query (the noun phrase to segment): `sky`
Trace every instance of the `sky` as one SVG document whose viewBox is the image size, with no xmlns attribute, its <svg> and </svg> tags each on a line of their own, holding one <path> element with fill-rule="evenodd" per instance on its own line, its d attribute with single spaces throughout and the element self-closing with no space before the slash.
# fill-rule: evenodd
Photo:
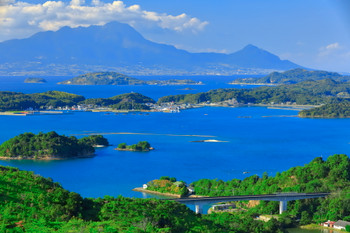
<svg viewBox="0 0 350 233">
<path fill-rule="evenodd" d="M 59 1 L 33 0 L 0 0 L 0 41 L 12 39 L 26 38 L 39 31 L 56 30 L 64 26 L 75 27 L 79 26 L 100 25 L 112 21 L 128 23 L 141 33 L 145 38 L 157 42 L 171 44 L 178 48 L 194 52 L 214 52 L 231 53 L 241 49 L 248 44 L 252 44 L 305 67 L 316 69 L 350 73 L 350 0 L 221 0 L 217 1 L 207 0 L 125 0 L 121 1 L 105 0 L 63 0 Z"/>
</svg>

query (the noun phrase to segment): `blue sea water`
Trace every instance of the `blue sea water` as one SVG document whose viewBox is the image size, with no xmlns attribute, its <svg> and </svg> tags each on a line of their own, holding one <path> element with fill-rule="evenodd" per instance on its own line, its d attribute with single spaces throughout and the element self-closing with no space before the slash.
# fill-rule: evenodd
<svg viewBox="0 0 350 233">
<path fill-rule="evenodd" d="M 270 176 L 294 166 L 300 166 L 319 156 L 327 157 L 334 153 L 350 153 L 350 136 L 348 132 L 350 125 L 350 119 L 303 119 L 296 117 L 297 111 L 273 109 L 262 107 L 243 107 L 235 108 L 207 107 L 187 110 L 177 113 L 125 114 L 111 114 L 84 112 L 77 112 L 67 115 L 50 115 L 21 117 L 7 116 L 0 116 L 0 143 L 23 132 L 46 132 L 54 130 L 61 134 L 82 136 L 91 133 L 101 133 L 114 145 L 124 142 L 131 144 L 146 140 L 156 149 L 150 152 L 127 152 L 114 150 L 115 146 L 97 149 L 96 156 L 91 158 L 55 161 L 0 161 L 0 165 L 8 165 L 31 171 L 46 177 L 50 177 L 62 184 L 64 188 L 79 193 L 85 197 L 100 197 L 106 195 L 117 196 L 142 197 L 141 193 L 133 192 L 132 189 L 161 176 L 173 176 L 188 183 L 203 178 L 229 180 L 235 178 L 242 179 L 253 174 L 261 175 L 265 170 Z M 109 95 L 116 90 L 118 95 L 121 87 L 92 86 L 59 86 L 52 83 L 44 84 L 24 84 L 20 81 L 4 79 L 1 86 L 1 90 L 20 91 L 27 93 L 55 89 L 92 96 Z M 162 87 L 152 86 L 147 89 L 139 89 L 144 94 L 148 93 L 153 97 L 176 93 L 179 87 L 168 86 Z M 214 77 L 208 79 L 213 83 L 200 87 L 208 89 L 226 86 L 225 82 L 215 83 Z M 193 142 L 191 141 L 214 139 L 224 142 Z M 123 90 L 135 90 L 133 86 L 125 86 Z"/>
</svg>

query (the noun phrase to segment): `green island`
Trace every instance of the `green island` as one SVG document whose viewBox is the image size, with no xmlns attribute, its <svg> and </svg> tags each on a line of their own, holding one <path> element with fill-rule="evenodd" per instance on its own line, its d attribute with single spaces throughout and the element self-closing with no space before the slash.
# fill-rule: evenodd
<svg viewBox="0 0 350 233">
<path fill-rule="evenodd" d="M 345 103 L 340 103 L 326 104 L 319 107 L 316 107 L 311 109 L 307 109 L 300 111 L 298 115 L 301 117 L 314 118 L 349 118 L 350 116 L 350 103 L 348 102 L 343 102 Z"/>
<path fill-rule="evenodd" d="M 350 161 L 348 156 L 339 154 L 329 157 L 325 162 L 320 156 L 304 166 L 294 167 L 271 178 L 266 173 L 261 177 L 254 175 L 241 180 L 234 179 L 229 181 L 203 179 L 192 183 L 197 195 L 218 196 L 248 194 L 258 194 L 278 192 L 313 192 L 328 191 L 333 193 L 325 198 L 290 201 L 287 211 L 282 214 L 264 221 L 255 220 L 257 215 L 273 215 L 278 213 L 278 202 L 261 201 L 253 206 L 243 202 L 238 210 L 229 212 L 220 211 L 209 214 L 196 214 L 187 207 L 174 201 L 154 199 L 146 199 L 104 196 L 104 198 L 83 198 L 79 194 L 65 190 L 60 184 L 54 182 L 49 178 L 44 178 L 31 172 L 18 170 L 17 168 L 0 166 L 0 232 L 7 232 L 199 232 L 231 232 L 235 233 L 256 232 L 262 233 L 281 232 L 287 232 L 286 228 L 313 223 L 319 223 L 330 219 L 335 221 L 339 219 L 350 221 Z M 177 182 L 174 178 L 163 177 L 158 181 L 164 183 L 167 190 Z"/>
<path fill-rule="evenodd" d="M 143 152 L 147 152 L 154 149 L 155 148 L 151 147 L 150 143 L 146 141 L 141 141 L 136 144 L 130 145 L 125 144 L 127 143 L 120 143 L 116 149 L 116 150 L 125 151 L 132 151 Z"/>
<path fill-rule="evenodd" d="M 46 133 L 39 132 L 38 134 L 28 133 L 21 134 L 4 142 L 0 146 L 0 159 L 14 159 L 19 160 L 23 159 L 46 160 L 64 159 L 86 157 L 90 157 L 94 155 L 95 151 L 94 147 L 109 146 L 107 139 L 100 135 L 94 135 L 78 139 L 73 136 L 69 137 L 62 135 L 58 135 L 56 132 L 53 131 Z"/>
<path fill-rule="evenodd" d="M 24 83 L 40 83 L 40 84 L 48 82 L 43 78 L 36 78 L 32 77 L 34 78 L 26 78 L 24 81 Z"/>
<path fill-rule="evenodd" d="M 200 85 L 204 83 L 198 82 L 188 79 L 181 79 L 159 80 L 143 80 L 131 77 L 124 74 L 119 73 L 115 72 L 95 72 L 93 73 L 89 73 L 78 76 L 71 79 L 60 82 L 57 84 L 74 85 Z"/>
<path fill-rule="evenodd" d="M 167 176 L 163 176 L 158 179 L 154 180 L 148 182 L 145 189 L 147 190 L 154 191 L 165 194 L 175 194 L 180 196 L 178 197 L 181 197 L 186 196 L 189 192 L 185 183 L 186 182 L 181 181 L 177 181 L 176 178 Z"/>
<path fill-rule="evenodd" d="M 332 79 L 341 82 L 350 81 L 350 76 L 344 76 L 338 73 L 333 72 L 321 71 L 315 71 L 298 68 L 282 72 L 273 72 L 266 76 L 259 78 L 249 77 L 251 78 L 239 78 L 234 80 L 229 84 L 243 84 L 250 85 L 248 84 L 257 85 L 266 85 L 273 84 L 277 85 L 284 84 L 294 84 L 299 82 L 311 80 Z"/>
<path fill-rule="evenodd" d="M 137 93 L 131 93 L 123 94 L 108 98 L 95 98 L 87 99 L 83 96 L 59 91 L 50 91 L 42 93 L 26 94 L 17 92 L 1 91 L 0 94 L 0 111 L 24 111 L 30 109 L 55 109 L 59 108 L 76 106 L 80 105 L 84 108 L 91 108 L 108 107 L 114 109 L 119 109 L 132 110 L 130 109 L 148 110 L 149 108 L 145 103 L 156 103 L 153 99 Z"/>
</svg>

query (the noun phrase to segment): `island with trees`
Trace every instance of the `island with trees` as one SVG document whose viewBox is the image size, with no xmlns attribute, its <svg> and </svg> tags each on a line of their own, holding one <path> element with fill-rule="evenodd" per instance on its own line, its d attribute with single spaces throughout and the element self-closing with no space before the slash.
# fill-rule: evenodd
<svg viewBox="0 0 350 233">
<path fill-rule="evenodd" d="M 94 155 L 95 151 L 94 147 L 109 146 L 107 139 L 100 135 L 94 135 L 78 139 L 73 136 L 69 137 L 62 135 L 60 135 L 53 131 L 46 133 L 41 132 L 37 134 L 29 133 L 24 133 L 14 137 L 5 142 L 0 145 L 0 159 L 11 159 L 20 160 L 24 159 L 35 160 L 48 160 L 65 159 L 86 157 L 90 157 Z"/>
<path fill-rule="evenodd" d="M 136 144 L 128 145 L 125 143 L 120 143 L 117 148 L 115 148 L 116 150 L 123 151 L 128 151 L 143 152 L 147 152 L 154 149 L 155 148 L 151 147 L 150 143 L 146 141 L 141 141 Z"/>
<path fill-rule="evenodd" d="M 175 177 L 163 176 L 158 179 L 153 180 L 148 182 L 142 189 L 138 188 L 134 189 L 134 191 L 148 192 L 156 194 L 164 195 L 169 196 L 183 197 L 188 195 L 189 191 L 187 187 L 185 182 L 181 181 L 177 181 Z"/>
<path fill-rule="evenodd" d="M 43 78 L 36 78 L 32 77 L 30 78 L 26 78 L 24 81 L 24 83 L 37 83 L 42 84 L 48 82 Z"/>
<path fill-rule="evenodd" d="M 197 82 L 190 79 L 180 79 L 158 80 L 143 80 L 139 79 L 123 74 L 115 72 L 96 72 L 92 73 L 89 73 L 78 76 L 71 79 L 60 82 L 57 84 L 74 85 L 200 85 L 204 84 L 201 81 Z"/>
<path fill-rule="evenodd" d="M 336 81 L 343 82 L 350 81 L 350 76 L 344 76 L 338 73 L 325 71 L 312 70 L 308 70 L 299 68 L 281 72 L 273 72 L 266 76 L 258 78 L 257 77 L 243 78 L 239 78 L 234 80 L 229 84 L 234 84 L 257 85 L 268 85 L 293 84 L 305 81 L 314 80 L 328 79 L 332 79 Z"/>
</svg>

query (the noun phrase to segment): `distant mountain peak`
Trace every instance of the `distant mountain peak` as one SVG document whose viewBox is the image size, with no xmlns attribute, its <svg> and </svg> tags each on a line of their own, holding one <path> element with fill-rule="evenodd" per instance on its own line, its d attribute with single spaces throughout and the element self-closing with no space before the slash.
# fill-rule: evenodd
<svg viewBox="0 0 350 233">
<path fill-rule="evenodd" d="M 187 72 L 191 73 L 201 71 L 205 73 L 232 72 L 241 68 L 248 69 L 276 70 L 286 70 L 301 67 L 289 61 L 283 61 L 277 56 L 257 47 L 256 45 L 249 44 L 242 49 L 232 54 L 206 53 L 192 53 L 178 49 L 170 45 L 156 43 L 146 39 L 130 25 L 114 21 L 101 26 L 79 27 L 76 28 L 64 27 L 55 32 L 51 31 L 43 32 L 38 33 L 26 39 L 15 40 L 11 40 L 0 43 L 0 72 L 6 70 L 25 70 L 29 72 L 35 71 L 46 70 L 45 65 L 52 67 L 61 67 L 60 70 L 65 70 L 69 67 L 80 67 L 78 73 L 72 73 L 74 75 L 93 71 L 102 67 L 107 67 L 104 71 L 124 69 L 122 73 L 132 74 L 136 67 L 139 71 L 147 70 L 153 70 L 157 74 L 161 74 L 162 70 L 173 73 L 173 71 Z M 16 64 L 16 67 L 9 65 L 1 66 L 1 64 Z"/>
</svg>

